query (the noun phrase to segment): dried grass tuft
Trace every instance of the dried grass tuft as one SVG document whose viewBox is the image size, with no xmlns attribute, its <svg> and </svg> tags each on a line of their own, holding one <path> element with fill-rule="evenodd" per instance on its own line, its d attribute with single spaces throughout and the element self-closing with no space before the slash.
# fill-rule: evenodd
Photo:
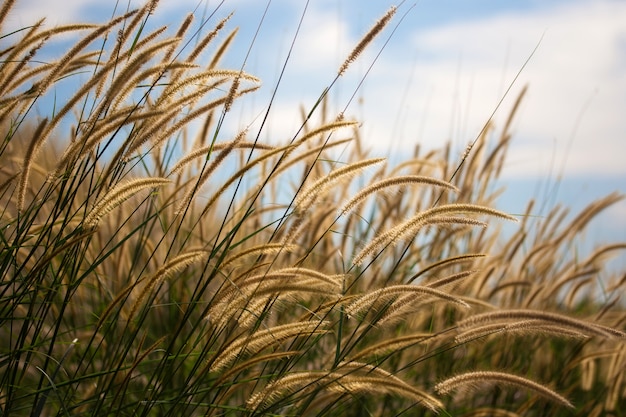
<svg viewBox="0 0 626 417">
<path fill-rule="evenodd" d="M 398 9 L 394 6 L 389 9 L 383 17 L 379 19 L 376 23 L 360 41 L 355 47 L 341 66 L 338 72 L 339 76 L 343 75 L 350 65 L 352 63 L 361 55 L 366 48 L 383 29 L 389 22 L 395 14 Z"/>
<path fill-rule="evenodd" d="M 142 190 L 148 188 L 156 188 L 170 183 L 170 180 L 163 178 L 139 178 L 119 184 L 113 188 L 99 200 L 85 218 L 84 223 L 85 227 L 97 227 L 103 217 L 108 214 L 120 204 Z"/>
<path fill-rule="evenodd" d="M 522 377 L 506 373 L 491 371 L 477 371 L 460 374 L 442 381 L 435 386 L 435 390 L 442 395 L 448 394 L 452 391 L 462 387 L 475 386 L 485 383 L 504 385 L 510 385 L 515 387 L 529 389 L 548 399 L 556 402 L 568 408 L 575 408 L 569 400 L 543 385 Z"/>
</svg>

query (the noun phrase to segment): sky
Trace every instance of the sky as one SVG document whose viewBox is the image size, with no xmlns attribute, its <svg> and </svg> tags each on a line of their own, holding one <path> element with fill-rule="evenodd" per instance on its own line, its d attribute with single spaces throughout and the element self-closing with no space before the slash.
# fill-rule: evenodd
<svg viewBox="0 0 626 417">
<path fill-rule="evenodd" d="M 331 112 L 342 111 L 361 122 L 361 135 L 373 154 L 395 156 L 412 152 L 417 143 L 424 149 L 438 148 L 450 140 L 459 158 L 493 113 L 496 133 L 506 119 L 516 97 L 525 86 L 529 87 L 512 127 L 513 139 L 502 178 L 510 184 L 501 208 L 517 213 L 522 212 L 529 198 L 541 196 L 570 205 L 575 210 L 616 189 L 626 194 L 626 116 L 626 0 L 527 0 L 509 1 L 487 0 L 426 0 L 401 2 L 392 22 L 336 83 L 329 98 Z M 153 22 L 168 25 L 173 32 L 186 14 L 194 11 L 196 25 L 210 15 L 209 25 L 234 12 L 227 28 L 240 28 L 224 64 L 238 70 L 247 55 L 245 70 L 263 80 L 262 89 L 245 102 L 227 122 L 233 131 L 259 122 L 276 87 L 276 97 L 262 139 L 281 143 L 291 138 L 299 126 L 301 105 L 308 110 L 335 77 L 337 70 L 361 37 L 394 3 L 387 0 L 223 0 L 162 0 Z M 111 16 L 115 2 L 108 0 L 69 0 L 61 1 L 21 0 L 8 21 L 14 28 L 34 22 L 37 17 L 46 16 L 48 25 L 79 21 L 103 22 Z M 589 233 L 590 239 L 603 238 L 626 241 L 626 202 L 611 207 Z M 275 87 L 292 42 L 295 42 L 279 86 Z M 548 186 L 559 178 L 562 182 L 558 189 Z M 127 0 L 120 0 L 119 10 L 127 8 Z"/>
</svg>

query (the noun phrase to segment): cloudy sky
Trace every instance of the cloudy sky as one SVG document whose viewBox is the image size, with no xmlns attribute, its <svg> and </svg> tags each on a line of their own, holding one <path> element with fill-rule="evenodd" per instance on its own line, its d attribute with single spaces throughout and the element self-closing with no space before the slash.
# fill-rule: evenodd
<svg viewBox="0 0 626 417">
<path fill-rule="evenodd" d="M 529 88 L 513 127 L 514 138 L 504 175 L 520 192 L 509 192 L 508 209 L 518 211 L 546 179 L 564 178 L 556 198 L 576 207 L 616 189 L 626 192 L 626 70 L 626 1 L 611 0 L 521 0 L 517 1 L 477 0 L 424 0 L 401 2 L 394 20 L 333 88 L 330 98 L 332 112 L 344 111 L 362 122 L 362 135 L 373 152 L 383 154 L 411 151 L 418 142 L 425 149 L 438 147 L 450 139 L 459 155 L 480 131 L 512 83 L 512 87 L 494 117 L 496 129 L 502 125 L 517 95 L 526 84 Z M 233 130 L 256 121 L 266 108 L 292 43 L 296 42 L 277 92 L 264 139 L 281 141 L 292 137 L 298 126 L 300 104 L 309 109 L 334 78 L 338 68 L 365 32 L 395 3 L 384 0 L 272 0 L 163 0 L 154 16 L 154 24 L 167 24 L 175 31 L 182 16 L 195 11 L 197 25 L 208 15 L 213 23 L 234 11 L 229 27 L 240 29 L 225 63 L 237 70 L 250 50 L 245 70 L 263 79 L 262 91 L 249 98 L 229 122 Z M 46 16 L 49 25 L 79 20 L 101 22 L 111 17 L 115 2 L 108 0 L 22 0 L 8 22 L 16 27 L 33 22 L 37 16 Z M 609 225 L 618 238 L 626 241 L 626 204 L 619 204 L 608 212 Z M 528 63 L 514 84 L 513 79 L 528 59 Z M 127 7 L 127 0 L 119 0 L 121 11 Z"/>
<path fill-rule="evenodd" d="M 554 163 L 568 175 L 626 175 L 623 157 L 626 152 L 626 119 L 622 115 L 626 98 L 626 1 L 500 1 L 426 0 L 402 3 L 395 18 L 386 30 L 338 83 L 332 95 L 332 103 L 336 112 L 344 108 L 377 54 L 383 49 L 346 112 L 362 120 L 365 140 L 379 151 L 412 149 L 417 142 L 426 147 L 436 147 L 446 140 L 453 140 L 461 150 L 477 135 L 519 70 L 538 44 L 537 49 L 496 114 L 496 123 L 506 117 L 512 102 L 524 85 L 530 87 L 515 125 L 516 138 L 507 174 L 544 175 Z M 235 11 L 230 27 L 241 28 L 226 61 L 234 67 L 240 66 L 258 28 L 246 69 L 264 80 L 264 87 L 247 116 L 251 118 L 266 105 L 301 19 L 302 25 L 278 92 L 270 131 L 274 137 L 288 136 L 298 123 L 298 105 L 311 106 L 359 39 L 393 3 L 387 1 L 329 0 L 293 1 L 226 0 L 222 2 L 190 0 L 162 0 L 153 20 L 175 28 L 183 15 L 195 11 L 197 25 L 205 15 L 215 14 L 214 21 Z M 77 20 L 101 22 L 112 14 L 114 1 L 79 0 L 59 2 L 27 0 L 19 2 L 12 24 L 28 24 L 38 16 L 46 16 L 50 25 Z M 118 7 L 122 10 L 128 6 L 123 0 Z"/>
</svg>

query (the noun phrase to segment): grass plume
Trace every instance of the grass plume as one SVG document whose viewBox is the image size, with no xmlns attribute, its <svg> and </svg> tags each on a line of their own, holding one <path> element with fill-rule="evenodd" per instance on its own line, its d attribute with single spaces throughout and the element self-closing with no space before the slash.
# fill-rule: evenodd
<svg viewBox="0 0 626 417">
<path fill-rule="evenodd" d="M 512 217 L 498 209 L 498 177 L 505 163 L 513 117 L 526 90 L 522 89 L 501 132 L 492 122 L 459 160 L 451 145 L 390 160 L 367 152 L 349 106 L 335 109 L 336 82 L 390 22 L 397 8 L 391 8 L 358 43 L 310 110 L 303 110 L 299 128 L 280 141 L 264 121 L 276 109 L 272 98 L 259 124 L 238 110 L 262 86 L 245 61 L 225 69 L 239 35 L 224 4 L 207 14 L 189 13 L 170 29 L 153 21 L 158 1 L 152 0 L 139 8 L 118 13 L 101 24 L 74 23 L 50 29 L 44 20 L 8 33 L 14 0 L 0 6 L 1 49 L 0 69 L 0 341 L 0 415 L 150 415 L 171 416 L 278 415 L 310 416 L 379 415 L 571 415 L 572 404 L 556 391 L 576 399 L 576 414 L 607 415 L 624 408 L 625 310 L 620 296 L 626 285 L 625 273 L 611 271 L 609 260 L 624 253 L 625 242 L 605 242 L 587 253 L 577 251 L 593 219 L 624 197 L 615 193 L 591 203 L 578 214 L 558 205 L 544 216 L 536 215 L 540 201 L 529 203 L 524 213 Z M 498 387 L 463 395 L 462 388 L 486 384 Z M 498 230 L 501 220 L 519 220 L 507 234 Z M 271 93 L 280 92 L 281 77 Z M 55 41 L 67 46 L 59 53 Z"/>
<path fill-rule="evenodd" d="M 476 371 L 462 374 L 449 378 L 439 383 L 435 386 L 435 390 L 441 394 L 446 394 L 460 387 L 468 385 L 475 385 L 483 383 L 489 383 L 505 385 L 510 385 L 531 390 L 551 400 L 570 408 L 574 408 L 571 402 L 562 396 L 545 386 L 525 378 L 510 374 L 492 371 Z"/>
</svg>

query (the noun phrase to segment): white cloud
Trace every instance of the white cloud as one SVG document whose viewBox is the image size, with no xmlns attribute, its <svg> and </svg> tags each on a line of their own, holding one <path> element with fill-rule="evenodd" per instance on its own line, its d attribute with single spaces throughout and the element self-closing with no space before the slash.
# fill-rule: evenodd
<svg viewBox="0 0 626 417">
<path fill-rule="evenodd" d="M 626 174 L 623 156 L 626 152 L 626 122 L 622 116 L 626 99 L 626 3 L 613 1 L 578 2 L 542 3 L 510 13 L 487 13 L 482 17 L 420 26 L 413 19 L 430 12 L 427 6 L 410 12 L 366 79 L 355 100 L 347 111 L 364 122 L 363 136 L 370 146 L 384 153 L 392 146 L 397 150 L 412 150 L 417 142 L 426 148 L 438 147 L 451 138 L 460 154 L 477 134 L 493 110 L 504 91 L 543 34 L 541 45 L 496 116 L 496 126 L 501 126 L 522 86 L 528 83 L 529 89 L 514 125 L 514 139 L 507 168 L 508 175 L 544 175 L 555 163 L 558 170 L 565 161 L 565 175 L 590 174 Z M 309 8 L 272 111 L 271 133 L 279 138 L 289 137 L 300 118 L 299 105 L 310 107 L 333 78 L 341 62 L 384 9 L 368 10 L 360 3 L 312 2 Z M 267 104 L 299 19 L 302 3 L 278 0 L 272 3 L 249 60 L 247 70 L 263 79 L 263 91 L 249 97 L 239 120 L 232 120 L 240 127 L 252 121 Z M 67 0 L 61 8 L 54 1 L 22 0 L 8 20 L 11 27 L 33 23 L 35 16 L 46 15 L 50 25 L 77 20 L 104 21 L 112 12 L 110 3 L 80 0 Z M 242 26 L 228 66 L 238 65 L 251 41 L 265 3 L 239 0 L 227 2 L 220 12 L 236 11 L 230 26 Z M 333 114 L 343 109 L 392 27 L 385 32 L 350 69 L 334 88 L 330 100 Z M 197 1 L 185 0 L 181 2 L 163 1 L 154 17 L 176 26 L 183 15 L 197 5 Z M 95 5 L 97 14 L 84 12 Z M 197 13 L 202 14 L 203 2 Z"/>
<path fill-rule="evenodd" d="M 553 146 L 556 140 L 556 161 L 567 158 L 566 174 L 584 173 L 613 174 L 626 172 L 622 157 L 626 152 L 626 122 L 622 116 L 626 103 L 626 81 L 624 63 L 626 52 L 626 4 L 617 2 L 596 2 L 592 4 L 570 3 L 555 9 L 539 9 L 449 25 L 415 33 L 410 46 L 416 50 L 417 64 L 406 103 L 400 109 L 400 98 L 410 79 L 411 57 L 397 55 L 378 65 L 376 75 L 369 80 L 366 98 L 372 107 L 365 117 L 374 138 L 380 138 L 389 131 L 398 111 L 410 110 L 415 116 L 406 118 L 404 126 L 392 128 L 405 134 L 404 140 L 408 143 L 418 137 L 424 143 L 435 146 L 452 135 L 461 148 L 478 133 L 506 87 L 545 31 L 543 40 L 496 119 L 502 123 L 517 93 L 525 83 L 530 85 L 515 127 L 516 138 L 512 156 L 521 162 L 511 167 L 509 174 L 543 174 L 551 162 Z M 538 156 L 544 168 L 537 171 Z"/>
<path fill-rule="evenodd" d="M 53 1 L 31 0 L 21 0 L 16 3 L 8 18 L 9 24 L 13 27 L 19 27 L 33 23 L 37 19 L 45 17 L 47 25 L 51 27 L 63 24 L 81 22 L 104 23 L 111 17 L 116 2 L 104 2 L 89 0 L 73 0 Z M 118 15 L 126 11 L 127 1 L 118 3 Z M 137 7 L 145 2 L 134 0 L 130 2 L 130 8 Z"/>
</svg>

